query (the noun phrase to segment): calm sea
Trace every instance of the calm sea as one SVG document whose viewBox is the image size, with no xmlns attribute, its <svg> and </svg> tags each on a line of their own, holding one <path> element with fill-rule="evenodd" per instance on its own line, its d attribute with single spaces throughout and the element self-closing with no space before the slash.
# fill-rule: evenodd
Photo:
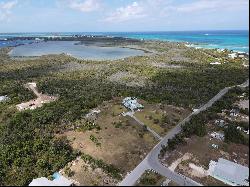
<svg viewBox="0 0 250 187">
<path fill-rule="evenodd" d="M 192 44 L 197 47 L 208 48 L 215 48 L 235 50 L 236 51 L 249 52 L 249 31 L 179 31 L 177 32 L 102 32 L 98 32 L 88 33 L 84 32 L 64 33 L 20 33 L 4 34 L 0 34 L 0 47 L 13 46 L 20 43 L 24 43 L 25 44 L 30 42 L 28 41 L 20 41 L 10 42 L 3 40 L 5 39 L 18 36 L 33 36 L 37 37 L 42 36 L 53 36 L 55 35 L 60 36 L 83 35 L 97 35 L 118 36 L 132 38 L 150 40 L 172 41 L 179 42 L 188 42 Z"/>
</svg>

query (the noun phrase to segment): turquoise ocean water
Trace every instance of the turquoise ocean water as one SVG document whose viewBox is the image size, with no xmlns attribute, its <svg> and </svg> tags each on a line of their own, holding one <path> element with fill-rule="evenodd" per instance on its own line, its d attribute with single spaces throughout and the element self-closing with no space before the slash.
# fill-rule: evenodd
<svg viewBox="0 0 250 187">
<path fill-rule="evenodd" d="M 14 41 L 6 41 L 7 37 L 8 38 L 19 36 L 33 36 L 37 37 L 46 36 L 60 36 L 83 35 L 97 35 L 116 36 L 132 38 L 150 40 L 172 41 L 179 42 L 188 42 L 192 44 L 197 47 L 208 48 L 216 48 L 234 50 L 234 51 L 249 52 L 249 31 L 180 31 L 176 32 L 170 31 L 172 32 L 98 32 L 88 33 L 84 32 L 62 33 L 24 33 L 0 34 L 0 47 L 11 46 L 24 43 L 25 44 L 31 41 L 25 41 L 21 40 L 13 42 Z"/>
</svg>

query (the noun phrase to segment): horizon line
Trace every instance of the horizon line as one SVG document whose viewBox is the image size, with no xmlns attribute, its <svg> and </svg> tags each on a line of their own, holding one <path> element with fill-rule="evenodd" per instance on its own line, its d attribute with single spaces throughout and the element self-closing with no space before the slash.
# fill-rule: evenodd
<svg viewBox="0 0 250 187">
<path fill-rule="evenodd" d="M 194 32 L 217 31 L 248 31 L 249 33 L 249 29 L 225 29 L 217 30 L 219 29 L 214 30 L 210 30 L 211 29 L 207 30 L 167 30 L 162 30 L 156 31 L 158 30 L 146 31 L 36 31 L 28 32 L 30 31 L 20 32 L 0 32 L 0 34 L 11 34 L 28 33 L 130 33 L 145 32 L 143 33 L 150 32 Z"/>
</svg>

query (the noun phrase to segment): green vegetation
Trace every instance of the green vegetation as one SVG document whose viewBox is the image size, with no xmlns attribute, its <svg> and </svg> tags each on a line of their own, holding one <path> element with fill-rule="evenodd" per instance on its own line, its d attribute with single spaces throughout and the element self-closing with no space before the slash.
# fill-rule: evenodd
<svg viewBox="0 0 250 187">
<path fill-rule="evenodd" d="M 94 135 L 90 135 L 90 140 L 95 143 L 98 148 L 99 146 L 100 148 L 101 144 L 98 140 Z"/>
<path fill-rule="evenodd" d="M 178 134 L 173 138 L 168 141 L 168 145 L 166 146 L 162 146 L 162 148 L 159 156 L 161 157 L 165 155 L 165 154 L 168 150 L 171 151 L 175 149 L 179 145 L 184 144 L 186 143 L 184 139 L 186 137 L 190 137 L 194 135 L 201 137 L 205 136 L 207 133 L 206 124 L 211 120 L 217 119 L 219 117 L 218 114 L 219 113 L 224 109 L 228 109 L 232 108 L 234 102 L 238 100 L 238 96 L 244 92 L 244 91 L 249 89 L 247 88 L 243 90 L 239 88 L 233 88 L 235 89 L 229 91 L 226 95 L 223 96 L 223 98 L 216 102 L 212 107 L 201 113 L 192 117 L 190 121 L 186 123 L 182 126 L 182 132 Z M 245 136 L 238 129 L 237 131 L 237 126 L 243 127 L 245 130 L 248 128 L 246 123 L 242 122 L 238 123 L 239 122 L 230 122 L 231 124 L 227 127 L 229 128 L 223 128 L 225 135 L 225 140 L 228 144 L 230 142 L 248 145 L 249 143 L 249 138 Z"/>
<path fill-rule="evenodd" d="M 237 128 L 238 127 L 234 125 L 230 125 L 224 130 L 225 136 L 225 140 L 227 143 L 232 142 L 234 143 L 248 145 L 249 143 L 249 139 L 244 136 Z"/>
<path fill-rule="evenodd" d="M 77 120 L 74 125 L 75 128 L 79 128 L 76 130 L 84 132 L 86 131 L 90 131 L 96 129 L 98 131 L 102 130 L 101 129 L 101 127 L 97 124 L 95 122 L 85 121 L 87 122 L 83 121 L 85 122 L 78 120 Z"/>
<path fill-rule="evenodd" d="M 85 162 L 90 165 L 92 169 L 100 168 L 103 169 L 104 172 L 112 177 L 114 177 L 116 179 L 121 180 L 122 178 L 120 170 L 116 168 L 112 165 L 107 164 L 102 160 L 93 158 L 93 157 L 87 154 L 85 154 L 83 153 L 81 157 L 83 160 Z"/>
<path fill-rule="evenodd" d="M 62 168 L 70 161 L 74 159 L 76 155 L 65 138 L 59 139 L 55 136 L 70 129 L 78 120 L 82 120 L 89 110 L 95 108 L 104 101 L 108 101 L 115 97 L 134 96 L 151 103 L 159 103 L 192 108 L 203 104 L 216 94 L 223 87 L 243 83 L 248 76 L 248 70 L 242 67 L 241 61 L 232 62 L 215 68 L 209 65 L 209 61 L 213 60 L 199 50 L 189 49 L 181 45 L 165 42 L 136 42 L 141 48 L 161 52 L 149 56 L 125 58 L 125 60 L 105 61 L 100 62 L 80 60 L 64 55 L 49 55 L 34 59 L 22 59 L 21 61 L 10 59 L 7 54 L 10 49 L 0 49 L 0 95 L 9 95 L 10 101 L 0 104 L 0 185 L 27 185 L 33 178 L 48 176 Z M 18 112 L 15 105 L 34 98 L 34 94 L 22 86 L 28 82 L 36 82 L 40 92 L 59 97 L 58 101 L 46 104 L 42 107 L 32 111 Z M 145 77 L 145 87 L 134 87 L 110 81 L 106 78 L 120 71 L 126 71 L 135 74 L 138 78 Z M 180 65 L 184 68 L 159 68 L 152 66 L 152 62 Z M 98 125 L 91 126 L 91 124 L 87 123 L 79 126 L 80 131 L 99 129 Z M 187 129 L 187 133 L 196 133 L 203 136 L 204 132 L 202 125 L 199 130 L 194 130 Z M 182 57 L 178 60 L 170 60 L 177 54 Z M 83 68 L 74 68 L 74 63 Z M 201 120 L 196 119 L 194 125 Z M 227 103 L 221 103 L 222 107 Z M 160 123 L 156 119 L 154 123 Z"/>
<path fill-rule="evenodd" d="M 74 175 L 74 171 L 71 170 L 70 167 L 66 167 L 64 170 L 65 174 L 69 177 L 75 176 Z"/>
<path fill-rule="evenodd" d="M 120 128 L 124 125 L 123 124 L 120 120 L 119 122 L 115 122 L 112 124 L 116 127 L 114 128 Z"/>
<path fill-rule="evenodd" d="M 138 184 L 136 185 L 139 186 L 160 186 L 165 179 L 165 177 L 163 177 L 157 173 L 156 173 L 152 171 L 147 170 L 141 177 Z"/>
</svg>

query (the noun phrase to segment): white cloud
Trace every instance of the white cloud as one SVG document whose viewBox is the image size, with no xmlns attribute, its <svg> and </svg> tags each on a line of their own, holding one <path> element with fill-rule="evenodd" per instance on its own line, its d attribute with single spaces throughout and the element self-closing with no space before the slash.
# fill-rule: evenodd
<svg viewBox="0 0 250 187">
<path fill-rule="evenodd" d="M 1 23 L 3 21 L 9 21 L 10 19 L 12 9 L 16 6 L 18 2 L 16 1 L 18 0 L 13 0 L 15 1 L 0 2 L 0 19 Z"/>
<path fill-rule="evenodd" d="M 228 10 L 237 10 L 248 7 L 248 0 L 236 0 L 238 1 L 232 0 L 200 0 L 192 3 L 184 4 L 176 7 L 177 11 L 186 13 L 190 13 L 204 11 L 215 11 L 219 10 L 223 11 Z"/>
<path fill-rule="evenodd" d="M 146 17 L 146 15 L 144 7 L 142 6 L 137 2 L 133 2 L 133 3 L 125 7 L 121 7 L 116 9 L 115 12 L 108 16 L 104 21 L 109 22 L 121 22 L 136 19 Z"/>
<path fill-rule="evenodd" d="M 81 0 L 70 0 L 69 5 L 70 8 L 84 12 L 90 12 L 98 10 L 100 7 L 100 1 L 98 0 L 83 0 L 85 1 Z"/>
</svg>

